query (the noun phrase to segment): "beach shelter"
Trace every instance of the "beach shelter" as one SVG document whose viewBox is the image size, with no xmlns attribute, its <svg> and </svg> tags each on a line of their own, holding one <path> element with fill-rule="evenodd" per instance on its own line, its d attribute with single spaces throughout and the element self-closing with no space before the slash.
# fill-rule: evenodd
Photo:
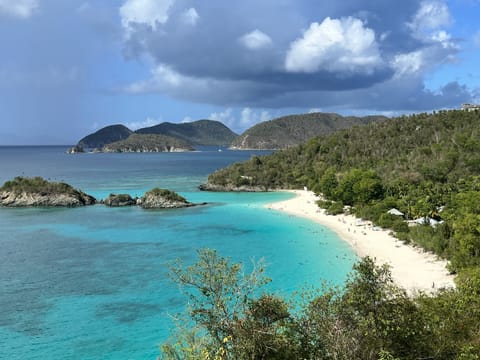
<svg viewBox="0 0 480 360">
<path fill-rule="evenodd" d="M 404 214 L 402 212 L 395 208 L 391 208 L 393 209 L 390 209 L 387 213 L 392 215 L 399 216 L 404 216 Z"/>
</svg>

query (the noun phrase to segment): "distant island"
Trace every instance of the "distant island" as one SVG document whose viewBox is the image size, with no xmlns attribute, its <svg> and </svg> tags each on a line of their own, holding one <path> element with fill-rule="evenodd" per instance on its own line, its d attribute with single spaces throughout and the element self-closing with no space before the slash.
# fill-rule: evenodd
<svg viewBox="0 0 480 360">
<path fill-rule="evenodd" d="M 39 177 L 27 178 L 29 177 L 15 177 L 14 179 L 6 182 L 0 189 L 0 207 L 74 207 L 92 205 L 100 203 L 110 207 L 137 206 L 137 205 L 145 209 L 165 209 L 191 207 L 197 205 L 188 201 L 183 197 L 173 191 L 166 189 L 155 188 L 147 192 L 140 198 L 133 198 L 127 194 L 111 194 L 104 200 L 98 201 L 94 197 L 74 188 L 70 185 L 62 182 L 51 182 Z"/>
<path fill-rule="evenodd" d="M 93 149 L 97 152 L 156 152 L 193 151 L 195 146 L 227 146 L 238 136 L 221 122 L 210 120 L 199 120 L 194 122 L 177 124 L 165 122 L 152 127 L 144 128 L 133 131 L 122 125 L 110 125 L 82 138 L 77 144 L 68 151 L 70 153 L 77 153 L 82 152 L 86 149 Z"/>
<path fill-rule="evenodd" d="M 311 113 L 285 116 L 257 124 L 245 131 L 242 135 L 238 135 L 222 123 L 218 121 L 208 120 L 201 120 L 178 124 L 166 122 L 153 126 L 132 131 L 123 125 L 110 125 L 82 138 L 74 147 L 70 148 L 67 152 L 71 154 L 81 153 L 88 149 L 98 152 L 157 152 L 192 151 L 198 146 L 226 146 L 234 150 L 278 150 L 296 146 L 316 136 L 330 133 L 342 129 L 374 122 L 381 122 L 389 119 L 383 116 L 344 117 L 335 113 Z"/>
</svg>

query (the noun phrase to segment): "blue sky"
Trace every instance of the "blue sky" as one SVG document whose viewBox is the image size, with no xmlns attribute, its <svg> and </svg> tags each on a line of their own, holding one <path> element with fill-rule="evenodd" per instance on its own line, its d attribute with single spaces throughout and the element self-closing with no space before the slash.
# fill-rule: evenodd
<svg viewBox="0 0 480 360">
<path fill-rule="evenodd" d="M 209 0 L 0 0 L 0 145 L 25 144 L 73 144 L 85 135 L 107 125 L 122 123 L 133 129 L 166 121 L 181 122 L 208 118 L 222 121 L 239 134 L 257 122 L 288 114 L 313 111 L 336 112 L 343 114 L 397 114 L 456 108 L 463 102 L 480 102 L 480 0 L 371 1 L 349 0 L 334 3 L 315 0 L 249 0 L 237 1 Z"/>
</svg>

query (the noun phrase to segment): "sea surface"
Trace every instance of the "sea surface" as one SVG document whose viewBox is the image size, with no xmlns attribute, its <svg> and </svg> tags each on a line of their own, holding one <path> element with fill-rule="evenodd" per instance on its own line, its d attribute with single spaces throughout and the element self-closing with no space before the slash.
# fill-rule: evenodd
<svg viewBox="0 0 480 360">
<path fill-rule="evenodd" d="M 330 230 L 309 221 L 263 208 L 266 203 L 287 199 L 291 194 L 278 192 L 249 194 L 199 192 L 196 187 L 207 179 L 208 174 L 231 163 L 267 153 L 259 151 L 232 151 L 206 147 L 197 152 L 182 153 L 110 154 L 65 154 L 66 147 L 0 147 L 0 184 L 16 176 L 41 176 L 50 180 L 66 182 L 100 199 L 111 193 L 127 193 L 137 197 L 153 187 L 167 188 L 178 192 L 192 202 L 208 202 L 205 206 L 174 210 L 144 210 L 136 207 L 110 208 L 100 205 L 90 207 L 53 209 L 39 208 L 18 209 L 0 208 L 0 359 L 155 359 L 159 354 L 159 345 L 168 338 L 172 325 L 172 316 L 184 309 L 186 301 L 176 285 L 169 280 L 167 265 L 176 259 L 181 259 L 188 265 L 195 261 L 198 248 L 216 248 L 220 254 L 251 268 L 252 260 L 265 259 L 268 274 L 273 280 L 267 287 L 269 291 L 288 296 L 306 286 L 319 286 L 325 280 L 333 284 L 342 284 L 356 259 L 353 251 Z"/>
</svg>

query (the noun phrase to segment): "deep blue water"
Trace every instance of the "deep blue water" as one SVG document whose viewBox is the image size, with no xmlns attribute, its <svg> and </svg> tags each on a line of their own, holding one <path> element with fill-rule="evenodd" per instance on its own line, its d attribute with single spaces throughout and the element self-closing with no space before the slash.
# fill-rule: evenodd
<svg viewBox="0 0 480 360">
<path fill-rule="evenodd" d="M 192 202 L 208 202 L 206 206 L 166 211 L 148 211 L 137 208 L 109 208 L 99 205 L 91 207 L 67 209 L 0 209 L 0 340 L 0 359 L 154 359 L 159 355 L 158 345 L 167 338 L 172 324 L 170 315 L 182 310 L 186 301 L 167 277 L 167 264 L 178 257 L 189 263 L 195 261 L 197 249 L 209 247 L 249 267 L 252 259 L 264 258 L 268 266 L 267 273 L 273 280 L 268 289 L 286 296 L 306 285 L 319 285 L 323 279 L 339 285 L 343 282 L 355 259 L 352 250 L 329 230 L 314 223 L 263 208 L 265 203 L 285 199 L 292 195 L 284 193 L 243 194 L 198 192 L 196 187 L 205 180 L 209 173 L 230 163 L 243 160 L 261 152 L 217 150 L 206 148 L 199 152 L 184 153 L 132 154 L 65 154 L 66 147 L 0 147 L 0 184 L 16 176 L 41 176 L 57 181 L 64 181 L 101 199 L 111 192 L 127 192 L 138 197 L 155 186 L 176 190 Z"/>
</svg>

